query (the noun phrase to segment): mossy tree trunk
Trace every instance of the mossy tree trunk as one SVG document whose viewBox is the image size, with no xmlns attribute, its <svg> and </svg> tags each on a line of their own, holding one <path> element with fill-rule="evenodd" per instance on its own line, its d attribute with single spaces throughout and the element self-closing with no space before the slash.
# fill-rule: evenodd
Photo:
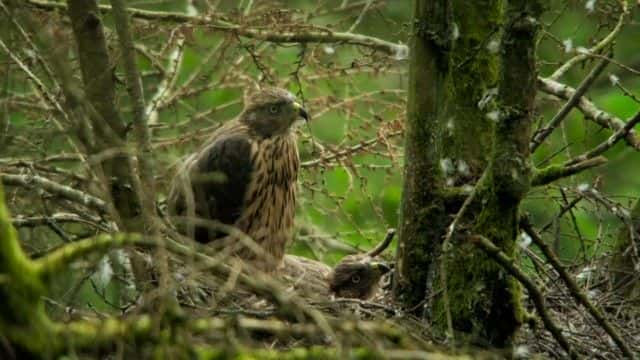
<svg viewBox="0 0 640 360">
<path fill-rule="evenodd" d="M 405 177 L 398 252 L 398 275 L 395 291 L 398 298 L 407 308 L 429 320 L 436 329 L 454 336 L 462 335 L 472 341 L 502 347 L 510 343 L 521 322 L 520 291 L 519 284 L 466 238 L 471 234 L 480 234 L 490 239 L 508 255 L 515 256 L 519 206 L 530 185 L 529 148 L 530 128 L 535 88 L 535 40 L 538 26 L 536 20 L 541 11 L 539 2 L 513 1 L 506 4 L 502 1 L 456 2 L 415 0 L 412 38 L 405 152 Z M 464 197 L 473 192 L 473 199 L 458 218 L 449 241 L 443 248 L 443 242 Z"/>
</svg>

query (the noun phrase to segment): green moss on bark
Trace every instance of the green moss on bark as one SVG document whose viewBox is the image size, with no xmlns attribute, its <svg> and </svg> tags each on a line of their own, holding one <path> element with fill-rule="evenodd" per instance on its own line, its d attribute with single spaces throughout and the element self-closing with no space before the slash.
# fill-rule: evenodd
<svg viewBox="0 0 640 360">
<path fill-rule="evenodd" d="M 448 1 L 416 1 L 416 22 L 431 21 L 424 38 L 414 35 L 411 44 L 411 52 L 406 150 L 406 162 L 399 256 L 400 285 L 405 305 L 425 304 L 435 332 L 445 332 L 447 328 L 447 313 L 451 315 L 454 330 L 458 336 L 489 346 L 508 346 L 525 316 L 520 302 L 521 286 L 484 253 L 465 241 L 466 234 L 480 234 L 490 239 L 511 257 L 517 258 L 515 243 L 518 233 L 518 211 L 520 202 L 530 187 L 531 175 L 528 146 L 533 99 L 535 95 L 535 39 L 537 27 L 527 22 L 540 14 L 539 7 L 519 1 L 510 2 L 505 16 L 503 0 L 454 3 L 452 10 Z M 439 259 L 443 236 L 457 210 L 446 204 L 447 185 L 473 184 L 485 170 L 487 175 L 459 224 L 452 242 L 453 247 Z M 450 29 L 450 42 L 437 42 L 443 29 Z M 442 299 L 442 284 L 447 282 L 448 302 Z M 438 260 L 445 262 L 443 267 L 438 266 Z M 446 17 L 442 9 L 449 9 Z"/>
<path fill-rule="evenodd" d="M 450 113 L 442 132 L 442 146 L 444 155 L 453 160 L 463 160 L 468 164 L 470 172 L 477 178 L 488 164 L 493 134 L 493 121 L 486 116 L 492 109 L 491 97 L 495 97 L 499 73 L 499 64 L 496 47 L 499 42 L 499 31 L 502 21 L 501 13 L 502 1 L 490 0 L 491 1 L 454 2 L 454 26 L 457 36 L 453 42 L 451 79 L 447 87 L 451 98 Z"/>
<path fill-rule="evenodd" d="M 447 222 L 442 191 L 444 181 L 439 165 L 439 136 L 442 125 L 445 121 L 449 94 L 445 89 L 450 81 L 450 52 L 453 29 L 451 21 L 452 9 L 449 1 L 414 1 L 414 14 L 410 44 L 409 89 L 405 138 L 405 161 L 404 179 L 397 258 L 397 277 L 394 285 L 396 297 L 408 308 L 417 314 L 421 314 L 423 300 L 427 291 L 434 258 L 433 254 L 438 252 L 438 240 L 442 235 Z"/>
<path fill-rule="evenodd" d="M 5 276 L 7 280 L 0 284 L 0 334 L 6 334 L 11 342 L 15 344 L 18 353 L 29 353 L 33 348 L 44 352 L 55 341 L 50 335 L 52 324 L 45 314 L 44 305 L 40 297 L 45 294 L 45 287 L 37 274 L 37 270 L 33 263 L 27 258 L 20 247 L 15 230 L 11 224 L 9 212 L 5 205 L 3 188 L 0 184 L 0 275 Z"/>
</svg>

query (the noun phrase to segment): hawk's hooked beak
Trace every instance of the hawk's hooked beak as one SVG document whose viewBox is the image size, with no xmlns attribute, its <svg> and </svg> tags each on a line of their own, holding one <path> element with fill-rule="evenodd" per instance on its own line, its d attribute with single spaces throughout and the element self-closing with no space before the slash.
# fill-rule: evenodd
<svg viewBox="0 0 640 360">
<path fill-rule="evenodd" d="M 293 104 L 294 108 L 298 111 L 298 114 L 308 122 L 309 121 L 309 117 L 308 114 L 304 108 L 298 102 L 294 102 Z"/>
</svg>

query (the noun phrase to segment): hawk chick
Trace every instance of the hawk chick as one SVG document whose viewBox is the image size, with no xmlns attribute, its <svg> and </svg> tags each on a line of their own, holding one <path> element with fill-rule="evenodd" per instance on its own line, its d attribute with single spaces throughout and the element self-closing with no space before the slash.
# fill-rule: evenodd
<svg viewBox="0 0 640 360">
<path fill-rule="evenodd" d="M 338 297 L 347 298 L 356 298 L 365 300 L 371 298 L 378 288 L 378 284 L 382 276 L 389 272 L 391 268 L 383 262 L 359 262 L 343 261 L 334 268 L 329 278 L 329 290 Z"/>
<path fill-rule="evenodd" d="M 238 238 L 229 235 L 228 226 L 233 226 L 246 234 L 258 244 L 271 259 L 265 265 L 268 270 L 278 266 L 283 258 L 286 245 L 292 237 L 293 232 L 299 159 L 295 136 L 291 126 L 300 118 L 308 119 L 307 113 L 290 92 L 277 88 L 267 88 L 250 97 L 238 118 L 225 124 L 214 132 L 210 138 L 198 151 L 187 158 L 174 179 L 168 199 L 169 213 L 178 219 L 182 218 L 188 226 L 178 226 L 179 231 L 201 243 L 208 243 L 215 240 L 224 247 L 239 244 Z M 256 252 L 241 246 L 236 254 L 245 259 L 256 259 Z"/>
<path fill-rule="evenodd" d="M 346 298 L 356 298 L 365 300 L 370 298 L 375 294 L 378 289 L 378 285 L 382 276 L 392 271 L 390 265 L 373 260 L 389 246 L 395 235 L 395 229 L 389 229 L 383 241 L 365 254 L 350 255 L 345 257 L 337 266 L 335 266 L 328 277 L 329 290 L 336 296 Z"/>
</svg>

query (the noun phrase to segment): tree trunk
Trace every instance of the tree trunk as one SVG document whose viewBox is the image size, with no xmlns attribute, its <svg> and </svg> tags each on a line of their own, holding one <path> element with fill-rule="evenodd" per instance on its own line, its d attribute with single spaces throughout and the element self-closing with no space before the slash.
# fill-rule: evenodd
<svg viewBox="0 0 640 360">
<path fill-rule="evenodd" d="M 405 173 L 398 253 L 398 274 L 395 293 L 405 307 L 427 318 L 435 330 L 483 344 L 500 347 L 509 345 L 521 322 L 520 289 L 518 283 L 482 252 L 465 239 L 471 234 L 481 234 L 490 239 L 510 256 L 514 257 L 518 222 L 518 208 L 530 185 L 529 148 L 531 115 L 535 93 L 535 40 L 537 28 L 535 21 L 540 12 L 537 2 L 512 1 L 503 16 L 503 1 L 459 2 L 415 0 L 412 38 L 405 152 Z M 461 211 L 461 194 L 473 194 Z M 500 72 L 500 59 L 506 71 Z"/>
<path fill-rule="evenodd" d="M 99 141 L 98 151 L 115 152 L 106 158 L 102 166 L 108 187 L 108 191 L 113 201 L 116 213 L 115 217 L 123 231 L 134 232 L 143 232 L 144 228 L 140 216 L 140 202 L 133 189 L 134 175 L 131 171 L 129 156 L 124 153 L 127 134 L 127 128 L 116 108 L 114 68 L 116 64 L 111 64 L 97 2 L 93 0 L 70 0 L 68 6 L 68 13 L 73 29 L 74 35 L 78 48 L 78 55 L 86 99 L 95 112 L 95 116 L 89 116 Z"/>
</svg>

